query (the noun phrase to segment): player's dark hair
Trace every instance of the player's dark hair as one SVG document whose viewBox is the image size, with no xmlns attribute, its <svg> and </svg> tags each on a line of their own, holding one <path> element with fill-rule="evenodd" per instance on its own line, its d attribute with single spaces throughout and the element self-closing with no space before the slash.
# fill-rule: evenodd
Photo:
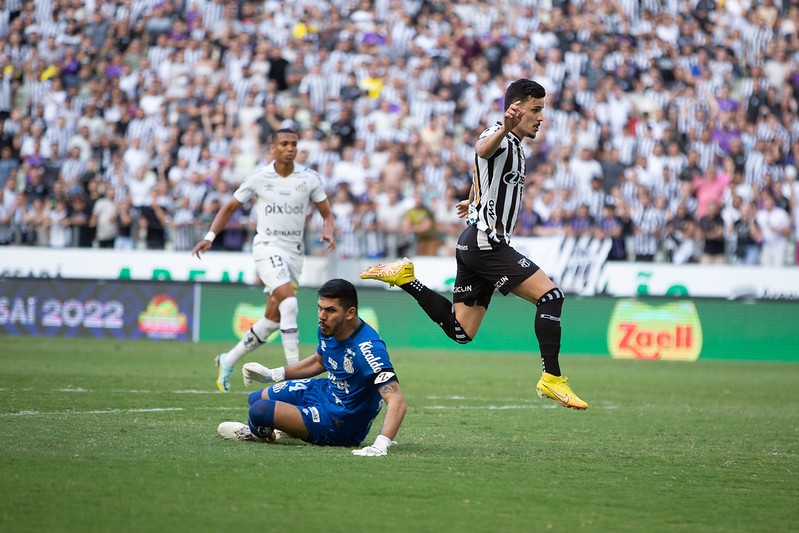
<svg viewBox="0 0 799 533">
<path fill-rule="evenodd" d="M 530 98 L 543 98 L 547 95 L 545 88 L 537 82 L 526 78 L 521 78 L 510 84 L 506 90 L 504 100 L 504 110 L 507 110 L 512 103 L 518 101 L 524 101 Z"/>
<path fill-rule="evenodd" d="M 336 278 L 328 281 L 321 286 L 318 291 L 318 296 L 325 298 L 338 299 L 340 303 L 345 310 L 351 307 L 358 308 L 358 299 L 356 289 L 352 283 L 344 279 Z"/>
<path fill-rule="evenodd" d="M 276 142 L 278 136 L 282 133 L 286 133 L 296 135 L 298 136 L 298 134 L 294 129 L 290 128 L 282 128 L 272 133 L 270 142 L 273 144 Z"/>
</svg>

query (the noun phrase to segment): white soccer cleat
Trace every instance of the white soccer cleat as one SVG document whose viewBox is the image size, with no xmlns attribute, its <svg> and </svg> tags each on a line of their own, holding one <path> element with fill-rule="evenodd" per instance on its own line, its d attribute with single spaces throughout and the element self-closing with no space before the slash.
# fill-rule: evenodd
<svg viewBox="0 0 799 533">
<path fill-rule="evenodd" d="M 222 362 L 222 358 L 227 354 L 223 353 L 215 357 L 214 361 L 219 370 L 218 375 L 217 386 L 221 393 L 226 393 L 230 391 L 230 376 L 234 367 L 226 365 Z"/>
<path fill-rule="evenodd" d="M 242 437 L 247 434 L 251 435 L 249 427 L 245 424 L 238 422 L 234 422 L 224 422 L 219 424 L 218 429 L 218 434 L 225 439 L 234 440 L 249 440 L 246 438 L 240 438 L 240 434 Z"/>
<path fill-rule="evenodd" d="M 231 422 L 224 422 L 219 424 L 218 429 L 218 434 L 222 437 L 229 440 L 231 440 L 265 442 L 273 442 L 275 439 L 275 434 L 271 430 L 271 428 L 258 428 L 261 429 L 269 429 L 270 436 L 267 438 L 262 438 L 257 436 L 252 433 L 248 425 L 243 423 L 229 421 Z"/>
</svg>

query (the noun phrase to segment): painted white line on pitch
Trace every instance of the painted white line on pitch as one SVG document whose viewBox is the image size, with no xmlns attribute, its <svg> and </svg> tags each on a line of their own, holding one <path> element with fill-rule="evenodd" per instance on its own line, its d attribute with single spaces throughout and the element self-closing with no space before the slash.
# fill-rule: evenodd
<svg viewBox="0 0 799 533">
<path fill-rule="evenodd" d="M 106 392 L 125 394 L 221 394 L 218 390 L 212 389 L 204 390 L 192 389 L 167 391 L 159 390 L 143 390 L 137 389 L 129 390 L 113 389 L 109 391 L 100 391 L 79 387 L 75 388 L 64 388 L 50 389 L 51 392 L 86 393 Z M 12 388 L 0 388 L 0 392 L 9 391 L 23 391 L 27 392 L 37 390 L 29 386 L 28 388 L 10 389 Z M 261 389 L 254 389 L 251 391 L 246 390 L 240 391 L 234 391 L 228 394 L 248 395 L 252 392 Z"/>
<path fill-rule="evenodd" d="M 84 411 L 69 411 L 49 412 L 33 411 L 29 410 L 12 413 L 0 413 L 0 417 L 33 416 L 52 416 L 75 415 L 109 414 L 128 413 L 168 412 L 177 411 L 202 410 L 242 410 L 242 407 L 194 407 L 188 408 L 177 407 L 173 408 L 155 408 L 123 409 L 94 410 Z"/>
<path fill-rule="evenodd" d="M 493 405 L 471 406 L 445 406 L 441 405 L 425 406 L 422 409 L 437 410 L 499 410 L 522 409 L 533 409 L 542 408 L 547 409 L 559 407 L 559 405 L 553 404 L 530 404 L 526 405 Z"/>
<path fill-rule="evenodd" d="M 463 405 L 447 406 L 441 405 L 423 406 L 422 409 L 435 410 L 500 410 L 523 409 L 555 409 L 561 407 L 558 403 L 551 402 L 545 403 L 535 403 L 520 405 L 521 404 L 501 405 L 487 405 L 467 406 Z M 612 404 L 606 403 L 604 404 L 592 404 L 592 409 L 609 410 L 615 409 L 618 407 Z"/>
</svg>

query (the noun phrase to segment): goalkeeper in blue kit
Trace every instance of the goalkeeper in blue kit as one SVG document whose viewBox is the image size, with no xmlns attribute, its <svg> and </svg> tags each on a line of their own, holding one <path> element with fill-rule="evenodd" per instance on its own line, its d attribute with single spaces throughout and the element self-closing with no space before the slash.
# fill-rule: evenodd
<svg viewBox="0 0 799 533">
<path fill-rule="evenodd" d="M 384 342 L 375 330 L 358 316 L 357 291 L 351 283 L 342 279 L 334 279 L 325 283 L 318 291 L 319 343 L 315 354 L 300 361 L 277 369 L 270 369 L 257 363 L 246 363 L 243 369 L 244 384 L 248 385 L 253 381 L 276 384 L 249 395 L 249 423 L 223 422 L 217 428 L 223 438 L 272 442 L 281 433 L 318 445 L 355 447 L 360 445 L 370 432 L 372 423 L 385 402 L 386 412 L 381 431 L 372 445 L 352 451 L 357 456 L 385 456 L 397 433 L 406 411 L 406 404 Z M 327 371 L 327 378 L 308 379 Z"/>
</svg>

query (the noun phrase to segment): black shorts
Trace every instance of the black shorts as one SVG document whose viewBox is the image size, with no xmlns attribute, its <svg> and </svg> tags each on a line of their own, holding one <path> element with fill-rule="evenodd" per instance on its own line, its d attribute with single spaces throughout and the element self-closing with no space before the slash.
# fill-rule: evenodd
<svg viewBox="0 0 799 533">
<path fill-rule="evenodd" d="M 488 238 L 486 234 L 472 225 L 463 231 L 456 246 L 457 273 L 453 293 L 453 301 L 464 303 L 469 306 L 477 305 L 488 308 L 494 290 L 498 290 L 505 296 L 525 280 L 537 272 L 540 268 L 528 258 L 504 242 L 498 243 Z"/>
</svg>

